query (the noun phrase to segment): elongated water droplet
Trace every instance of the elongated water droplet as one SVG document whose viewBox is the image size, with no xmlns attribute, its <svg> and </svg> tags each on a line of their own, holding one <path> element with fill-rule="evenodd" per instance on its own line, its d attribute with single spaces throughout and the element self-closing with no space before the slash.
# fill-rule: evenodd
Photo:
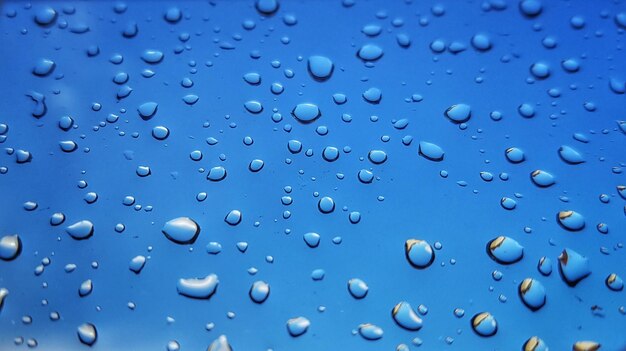
<svg viewBox="0 0 626 351">
<path fill-rule="evenodd" d="M 66 232 L 73 238 L 77 240 L 82 240 L 87 239 L 93 235 L 94 231 L 94 227 L 93 223 L 88 220 L 82 220 L 71 225 L 66 228 Z"/>
<path fill-rule="evenodd" d="M 422 328 L 423 322 L 417 313 L 416 313 L 408 302 L 402 301 L 397 304 L 392 310 L 392 317 L 396 323 L 401 327 L 408 330 L 414 331 L 418 330 Z"/>
<path fill-rule="evenodd" d="M 165 223 L 162 229 L 163 234 L 170 240 L 176 243 L 181 244 L 193 244 L 197 237 L 200 232 L 200 226 L 192 219 L 188 217 L 180 217 L 171 220 Z"/>
<path fill-rule="evenodd" d="M 77 328 L 77 334 L 80 342 L 88 346 L 91 346 L 96 343 L 98 335 L 97 330 L 95 325 L 90 323 L 84 323 Z"/>
<path fill-rule="evenodd" d="M 298 317 L 287 320 L 287 329 L 289 334 L 293 337 L 297 337 L 303 335 L 308 329 L 311 323 L 307 318 L 303 317 Z"/>
<path fill-rule="evenodd" d="M 179 279 L 177 285 L 177 289 L 178 293 L 184 296 L 197 299 L 209 299 L 216 291 L 219 283 L 218 276 L 214 274 L 210 274 L 203 278 L 183 278 Z"/>
</svg>

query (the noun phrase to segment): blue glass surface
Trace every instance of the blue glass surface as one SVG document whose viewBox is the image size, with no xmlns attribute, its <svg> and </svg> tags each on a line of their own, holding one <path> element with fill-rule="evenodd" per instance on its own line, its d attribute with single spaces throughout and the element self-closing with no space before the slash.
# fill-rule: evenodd
<svg viewBox="0 0 626 351">
<path fill-rule="evenodd" d="M 626 6 L 623 1 L 486 0 L 482 1 L 249 1 L 4 1 L 0 3 L 1 83 L 0 124 L 0 350 L 224 350 L 229 343 L 233 350 L 519 350 L 537 343 L 535 350 L 597 350 L 626 350 L 626 298 L 621 277 L 626 276 L 624 240 L 626 233 L 626 125 L 624 121 Z"/>
</svg>

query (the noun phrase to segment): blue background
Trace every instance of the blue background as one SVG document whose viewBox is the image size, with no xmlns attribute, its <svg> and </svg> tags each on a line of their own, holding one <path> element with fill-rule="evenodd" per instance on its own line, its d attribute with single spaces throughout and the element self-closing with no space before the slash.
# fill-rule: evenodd
<svg viewBox="0 0 626 351">
<path fill-rule="evenodd" d="M 179 341 L 182 350 L 202 350 L 224 333 L 235 350 L 389 350 L 420 337 L 423 350 L 515 350 L 535 334 L 555 350 L 567 350 L 577 340 L 597 340 L 606 351 L 626 348 L 625 292 L 611 292 L 603 282 L 611 272 L 626 277 L 626 255 L 620 246 L 626 233 L 624 201 L 615 188 L 626 183 L 623 172 L 626 138 L 615 121 L 624 118 L 624 95 L 613 94 L 608 86 L 610 77 L 626 79 L 624 35 L 612 18 L 626 7 L 621 1 L 544 1 L 542 14 L 532 20 L 521 15 L 516 1 L 507 1 L 505 11 L 487 10 L 481 1 L 440 1 L 446 13 L 439 17 L 431 13 L 434 2 L 358 1 L 350 8 L 337 1 L 282 1 L 276 15 L 263 19 L 251 1 L 183 2 L 127 1 L 128 11 L 118 15 L 109 2 L 3 2 L 0 26 L 2 75 L 0 121 L 10 127 L 2 147 L 29 150 L 33 162 L 18 165 L 9 153 L 0 154 L 0 165 L 9 170 L 0 176 L 0 235 L 20 234 L 24 252 L 13 262 L 0 262 L 0 286 L 11 291 L 0 314 L 0 350 L 25 349 L 13 344 L 14 337 L 35 338 L 42 350 L 86 350 L 76 337 L 76 326 L 89 321 L 97 326 L 99 337 L 94 350 L 162 350 L 170 339 Z M 572 289 L 558 275 L 557 257 L 566 246 L 588 257 L 592 274 Z M 501 234 L 514 238 L 525 247 L 525 258 L 512 266 L 499 266 L 486 255 L 485 243 Z M 414 270 L 404 257 L 404 241 L 413 237 L 443 244 L 431 268 Z M 182 216 L 192 217 L 203 228 L 195 245 L 172 244 L 160 231 L 165 221 Z M 209 275 L 219 275 L 218 292 L 209 300 L 193 300 L 176 294 L 177 279 Z M 390 317 L 392 307 L 402 300 L 429 307 L 421 331 L 401 330 Z M 517 285 L 527 277 L 538 279 L 547 289 L 547 304 L 535 313 L 525 307 L 517 295 Z M 325 82 L 314 81 L 307 72 L 306 59 L 311 55 L 325 55 L 335 63 L 334 74 Z M 470 328 L 471 315 L 489 310 L 498 321 L 498 334 L 489 338 L 478 337 Z M 566 232 L 554 220 L 558 211 L 571 209 L 584 215 L 587 225 L 581 232 Z M 472 116 L 464 131 L 444 117 L 443 112 L 456 102 L 472 105 Z M 301 102 L 317 103 L 323 115 L 313 124 L 299 124 L 289 112 Z M 85 218 L 95 223 L 95 234 L 88 240 L 74 241 L 63 228 Z M 445 161 L 436 163 L 417 156 L 418 141 L 434 142 L 445 150 Z M 355 55 L 366 42 L 381 46 L 385 55 L 369 68 Z M 247 293 L 255 280 L 268 281 L 272 292 L 264 305 L 253 304 Z M 429 44 L 439 38 L 464 43 L 468 49 L 458 54 L 431 52 Z M 302 315 L 312 322 L 307 333 L 295 339 L 286 332 L 286 320 Z M 374 323 L 385 330 L 382 340 L 368 341 L 352 333 L 361 323 Z M 532 184 L 529 173 L 538 168 L 555 174 L 558 183 L 544 190 Z M 586 163 L 569 166 L 558 157 L 557 149 L 568 144 L 583 153 Z M 52 6 L 59 14 L 55 24 L 43 29 L 32 18 L 42 6 Z M 41 119 L 32 118 L 33 103 L 25 94 L 32 90 L 45 94 L 48 111 Z M 131 96 L 118 101 L 113 76 L 122 70 L 130 75 Z M 370 287 L 366 299 L 356 300 L 348 293 L 347 280 L 360 277 Z M 473 49 L 469 41 L 475 33 L 488 33 L 494 47 L 485 53 Z M 548 62 L 552 75 L 545 80 L 529 81 L 531 63 Z M 55 71 L 43 78 L 30 73 L 40 57 L 56 61 Z M 147 122 L 138 117 L 136 108 L 146 101 L 159 102 L 157 114 Z M 325 146 L 350 147 L 335 163 L 324 162 L 320 154 Z M 526 162 L 511 165 L 504 156 L 505 148 L 519 147 L 526 153 Z M 151 66 L 140 59 L 145 49 L 161 50 L 166 55 L 161 63 Z M 380 88 L 384 97 L 379 105 L 367 104 L 360 95 L 370 87 Z M 337 204 L 333 214 L 321 214 L 316 207 L 320 196 L 331 196 Z M 222 182 L 208 182 L 205 171 L 222 164 L 229 174 Z M 129 261 L 138 254 L 150 257 L 139 276 L 128 270 Z M 553 260 L 553 275 L 543 278 L 535 267 L 543 255 Z M 185 17 L 176 24 L 166 23 L 162 14 L 176 4 Z M 380 166 L 367 161 L 367 153 L 373 149 L 385 150 L 389 159 Z M 299 139 L 314 155 L 288 153 L 287 141 Z M 243 222 L 232 228 L 222 220 L 232 208 L 243 212 Z M 516 112 L 521 102 L 535 105 L 536 117 L 527 120 Z M 312 231 L 321 234 L 320 247 L 311 250 L 301 236 Z M 78 127 L 64 133 L 57 124 L 62 115 L 71 115 Z M 80 299 L 77 290 L 84 279 L 93 279 L 94 293 Z M 170 137 L 161 142 L 150 136 L 153 126 L 168 126 Z M 578 73 L 566 73 L 559 64 L 572 57 L 582 65 Z M 265 110 L 255 116 L 242 107 L 248 100 L 260 100 Z M 371 168 L 377 178 L 371 185 L 358 182 L 357 172 Z M 384 31 L 372 39 L 360 32 L 366 24 L 379 24 Z M 62 153 L 57 143 L 61 140 L 75 140 L 80 148 L 72 153 Z M 521 194 L 514 211 L 501 208 L 500 198 Z M 263 83 L 252 87 L 241 78 L 247 72 L 260 72 Z M 128 39 L 120 34 L 130 22 L 137 22 L 138 36 Z M 52 228 L 48 220 L 53 212 L 65 213 L 64 225 Z M 89 25 L 89 32 L 76 35 L 61 23 Z M 224 246 L 219 255 L 208 255 L 204 247 L 213 240 Z M 248 172 L 248 163 L 257 157 L 266 163 L 259 173 Z M 570 27 L 571 16 L 584 16 L 587 25 L 578 31 Z M 293 205 L 282 206 L 283 187 L 292 186 Z M 396 42 L 398 32 L 411 36 L 411 47 L 402 49 Z M 540 43 L 547 34 L 556 37 L 558 46 L 550 51 Z M 52 260 L 40 277 L 32 272 L 45 256 Z M 151 167 L 152 175 L 141 179 L 134 171 L 142 164 Z M 121 203 L 129 195 L 145 208 L 138 211 Z M 279 96 L 269 92 L 271 82 L 281 82 L 286 90 Z M 322 281 L 312 281 L 311 272 L 321 267 L 327 273 Z M 82 198 L 91 190 L 99 195 L 98 201 L 88 205 Z M 344 92 L 349 102 L 336 106 L 331 97 Z M 187 93 L 200 96 L 192 107 L 181 100 Z M 611 227 L 607 235 L 600 234 L 594 226 L 602 221 Z M 111 112 L 121 118 L 94 130 Z M 394 129 L 392 120 L 409 119 L 405 130 Z M 86 51 L 91 44 L 100 47 L 98 56 L 88 58 Z M 584 133 L 591 140 L 585 144 L 571 138 L 574 133 Z M 350 224 L 348 213 L 361 212 L 361 223 Z M 188 158 L 193 149 L 205 154 L 199 163 Z M 283 15 L 295 14 L 298 24 L 286 26 Z M 560 88 L 563 96 L 554 99 L 547 94 L 549 88 Z M 481 170 L 495 174 L 492 183 L 480 179 Z M 125 57 L 119 66 L 108 61 L 115 53 Z M 38 203 L 36 211 L 24 211 L 26 200 Z M 151 79 L 140 76 L 145 67 L 157 72 Z M 283 115 L 281 123 L 272 122 L 272 108 Z M 254 20 L 257 28 L 245 31 L 243 20 Z M 243 254 L 234 245 L 242 240 L 250 244 Z M 325 137 L 314 132 L 322 124 L 330 130 Z M 181 87 L 184 76 L 194 81 L 193 88 Z M 488 115 L 496 109 L 504 116 L 495 122 Z M 63 270 L 68 262 L 79 266 L 72 274 Z M 494 269 L 504 272 L 502 281 L 492 279 Z M 592 305 L 602 306 L 602 317 L 592 314 Z M 52 310 L 61 313 L 59 322 L 48 319 Z M 199 192 L 209 193 L 204 203 L 194 199 Z M 118 222 L 127 226 L 123 234 L 113 231 Z M 603 192 L 612 198 L 607 205 L 598 200 Z M 464 318 L 455 318 L 454 308 L 464 308 Z M 594 102 L 597 111 L 586 111 L 584 102 Z M 191 34 L 186 44 L 177 39 L 182 32 Z M 411 146 L 400 142 L 405 135 L 413 135 Z M 353 116 L 350 124 L 340 120 L 343 112 Z M 209 136 L 220 140 L 214 147 L 205 142 Z M 411 102 L 412 94 L 423 95 L 423 102 Z M 247 135 L 255 139 L 252 146 L 242 144 Z M 224 41 L 235 46 L 231 51 L 219 47 Z M 507 182 L 497 178 L 502 171 L 510 174 Z M 24 315 L 33 317 L 30 326 L 21 322 Z M 74 6 L 75 14 L 62 13 L 67 6 Z M 286 78 L 284 69 L 294 70 L 294 78 Z M 404 21 L 400 28 L 391 24 L 398 17 Z M 342 236 L 341 245 L 331 243 L 334 236 Z M 81 179 L 89 184 L 84 190 L 76 185 Z M 208 322 L 216 323 L 212 332 L 204 329 Z M 260 51 L 259 59 L 249 57 L 252 50 Z M 99 112 L 92 109 L 93 102 L 103 105 Z M 135 154 L 130 161 L 123 156 L 129 150 Z M 247 274 L 250 267 L 259 268 L 256 275 Z"/>
</svg>

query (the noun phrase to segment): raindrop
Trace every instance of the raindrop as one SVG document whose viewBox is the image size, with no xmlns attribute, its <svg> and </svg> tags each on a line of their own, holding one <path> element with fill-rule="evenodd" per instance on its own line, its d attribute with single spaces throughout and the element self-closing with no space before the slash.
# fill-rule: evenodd
<svg viewBox="0 0 626 351">
<path fill-rule="evenodd" d="M 163 234 L 170 240 L 176 243 L 181 244 L 193 244 L 197 237 L 200 232 L 200 228 L 198 224 L 192 219 L 188 217 L 179 217 L 169 221 L 165 223 L 162 229 Z"/>
<path fill-rule="evenodd" d="M 214 274 L 210 274 L 203 278 L 182 278 L 178 280 L 177 285 L 177 289 L 178 293 L 184 296 L 196 299 L 208 299 L 215 293 L 219 283 L 218 276 Z"/>
<path fill-rule="evenodd" d="M 269 297 L 270 291 L 270 287 L 268 283 L 261 281 L 257 281 L 252 284 L 249 293 L 249 295 L 253 302 L 260 304 L 264 302 Z"/>
<path fill-rule="evenodd" d="M 587 258 L 572 250 L 567 248 L 562 251 L 558 258 L 559 262 L 559 270 L 562 278 L 569 286 L 574 287 L 582 280 L 591 274 Z"/>
<path fill-rule="evenodd" d="M 500 236 L 488 242 L 487 247 L 487 252 L 490 257 L 495 261 L 501 264 L 505 264 L 506 265 L 515 263 L 519 261 L 523 258 L 524 248 L 515 240 L 509 237 L 504 236 Z"/>
<path fill-rule="evenodd" d="M 435 258 L 435 254 L 433 249 L 431 245 L 427 242 L 423 240 L 414 239 L 410 239 L 405 242 L 405 255 L 409 263 L 415 268 L 420 269 L 424 269 L 430 266 L 433 262 Z"/>
<path fill-rule="evenodd" d="M 403 328 L 408 330 L 415 331 L 421 329 L 423 324 L 422 320 L 414 310 L 408 302 L 402 301 L 393 308 L 391 313 L 394 320 L 399 326 Z"/>
<path fill-rule="evenodd" d="M 484 312 L 476 314 L 472 317 L 471 321 L 471 325 L 474 332 L 480 336 L 487 337 L 492 336 L 496 334 L 498 328 L 496 320 L 489 312 Z"/>
<path fill-rule="evenodd" d="M 357 278 L 353 278 L 348 281 L 348 290 L 351 295 L 356 299 L 362 299 L 366 297 L 368 293 L 369 289 L 367 284 L 362 280 Z"/>
<path fill-rule="evenodd" d="M 538 281 L 534 279 L 528 278 L 522 281 L 519 286 L 518 291 L 520 297 L 523 303 L 530 309 L 534 311 L 539 310 L 546 302 L 546 292 L 544 286 Z"/>
<path fill-rule="evenodd" d="M 303 335 L 308 329 L 310 325 L 310 321 L 304 317 L 298 317 L 287 320 L 287 329 L 289 334 L 293 337 L 297 337 Z"/>
</svg>

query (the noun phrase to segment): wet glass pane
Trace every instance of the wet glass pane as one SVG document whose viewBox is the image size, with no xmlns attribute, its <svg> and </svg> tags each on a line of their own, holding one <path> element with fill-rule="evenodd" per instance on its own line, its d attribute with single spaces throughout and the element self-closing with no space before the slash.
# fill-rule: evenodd
<svg viewBox="0 0 626 351">
<path fill-rule="evenodd" d="M 626 276 L 626 126 L 624 108 L 626 85 L 626 4 L 622 1 L 478 0 L 474 1 L 260 0 L 230 1 L 8 1 L 0 2 L 0 145 L 0 350 L 272 350 L 602 350 L 626 350 L 626 298 L 621 277 Z"/>
</svg>

